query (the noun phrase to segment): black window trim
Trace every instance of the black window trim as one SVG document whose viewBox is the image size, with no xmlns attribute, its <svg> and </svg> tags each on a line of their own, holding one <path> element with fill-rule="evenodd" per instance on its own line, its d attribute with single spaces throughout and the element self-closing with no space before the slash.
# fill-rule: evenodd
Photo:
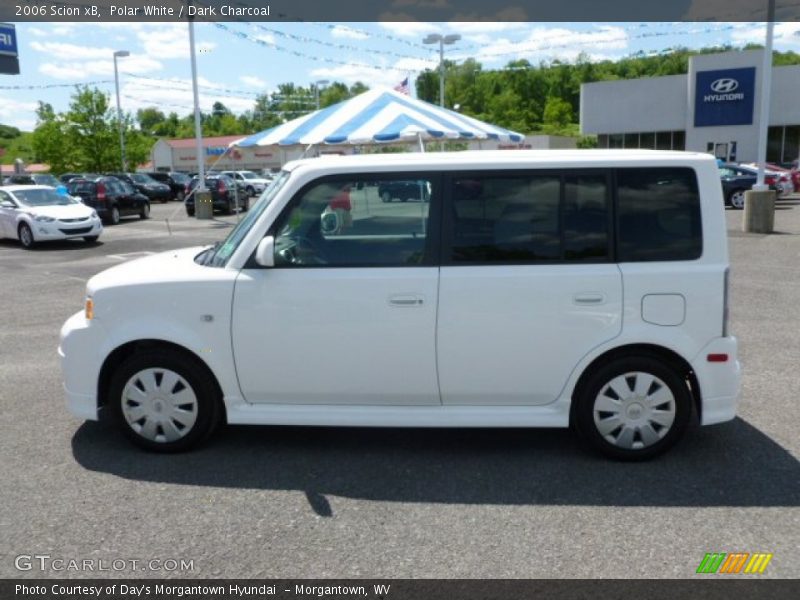
<svg viewBox="0 0 800 600">
<path fill-rule="evenodd" d="M 431 182 L 431 195 L 429 199 L 428 228 L 426 235 L 422 261 L 417 264 L 385 264 L 357 263 L 342 265 L 276 265 L 272 267 L 263 267 L 255 262 L 255 249 L 244 265 L 243 269 L 279 269 L 286 270 L 309 269 L 395 268 L 425 268 L 438 267 L 440 263 L 440 250 L 443 174 L 440 170 L 414 170 L 410 171 L 353 172 L 326 175 L 313 179 L 301 187 L 286 204 L 270 226 L 265 235 L 276 237 L 278 229 L 282 226 L 290 211 L 294 209 L 306 192 L 313 187 L 321 184 L 362 180 L 366 182 L 424 179 Z"/>
<path fill-rule="evenodd" d="M 615 220 L 616 212 L 613 200 L 614 187 L 613 169 L 602 167 L 566 168 L 519 168 L 470 171 L 448 171 L 444 173 L 443 189 L 444 193 L 440 255 L 442 267 L 480 267 L 503 266 L 543 266 L 601 264 L 613 264 L 616 258 L 615 245 Z M 494 178 L 509 178 L 527 176 L 555 176 L 559 178 L 560 185 L 559 196 L 559 228 L 562 258 L 552 260 L 508 261 L 452 261 L 452 255 L 454 228 L 454 216 L 452 190 L 454 180 L 461 178 L 489 177 Z M 564 238 L 563 217 L 565 193 L 565 180 L 567 176 L 596 175 L 605 175 L 606 182 L 607 238 L 608 249 L 606 258 L 564 259 Z"/>
</svg>

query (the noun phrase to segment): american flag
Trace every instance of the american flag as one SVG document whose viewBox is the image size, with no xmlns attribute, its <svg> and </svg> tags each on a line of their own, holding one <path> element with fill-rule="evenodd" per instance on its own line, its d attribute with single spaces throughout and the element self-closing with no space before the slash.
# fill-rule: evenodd
<svg viewBox="0 0 800 600">
<path fill-rule="evenodd" d="M 407 76 L 404 80 L 394 87 L 394 90 L 406 95 L 409 95 L 409 79 Z"/>
</svg>

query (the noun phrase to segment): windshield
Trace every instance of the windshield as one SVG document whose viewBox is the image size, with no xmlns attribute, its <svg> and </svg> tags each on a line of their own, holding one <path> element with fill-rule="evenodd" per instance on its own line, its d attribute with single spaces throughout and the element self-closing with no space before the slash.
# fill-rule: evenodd
<svg viewBox="0 0 800 600">
<path fill-rule="evenodd" d="M 60 182 L 52 175 L 34 175 L 33 179 L 37 184 L 42 185 L 46 185 L 56 187 L 60 185 Z"/>
<path fill-rule="evenodd" d="M 134 182 L 142 184 L 153 184 L 157 182 L 147 175 L 139 174 L 134 174 L 130 176 Z"/>
<path fill-rule="evenodd" d="M 34 207 L 58 205 L 69 205 L 78 203 L 77 201 L 68 196 L 59 194 L 53 189 L 31 189 L 29 190 L 18 190 L 13 193 L 16 199 L 24 206 Z"/>
<path fill-rule="evenodd" d="M 200 254 L 195 260 L 201 264 L 218 267 L 224 266 L 253 226 L 258 220 L 289 178 L 289 172 L 282 172 L 265 190 L 254 205 L 250 209 L 247 214 L 222 242 L 218 242 L 215 246 Z"/>
<path fill-rule="evenodd" d="M 246 179 L 258 179 L 257 175 L 253 172 L 249 171 L 241 171 L 239 172 L 242 177 Z"/>
<path fill-rule="evenodd" d="M 189 181 L 189 177 L 182 173 L 173 172 L 169 175 L 173 180 L 175 182 L 179 184 L 184 184 Z"/>
</svg>

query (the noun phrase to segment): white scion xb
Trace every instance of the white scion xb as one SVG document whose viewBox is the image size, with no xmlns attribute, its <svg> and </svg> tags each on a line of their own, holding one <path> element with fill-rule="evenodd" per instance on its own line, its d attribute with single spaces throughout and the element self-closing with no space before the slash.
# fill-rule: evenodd
<svg viewBox="0 0 800 600">
<path fill-rule="evenodd" d="M 728 255 L 721 187 L 713 157 L 683 152 L 583 151 L 475 152 L 316 158 L 289 163 L 225 240 L 215 246 L 163 253 L 109 269 L 88 281 L 85 308 L 63 325 L 60 348 L 68 406 L 79 418 L 97 419 L 100 410 L 109 410 L 125 433 L 141 447 L 163 451 L 185 450 L 211 435 L 218 423 L 254 424 L 440 427 L 566 427 L 571 425 L 597 449 L 618 459 L 645 459 L 666 450 L 680 438 L 693 414 L 706 426 L 735 417 L 740 381 L 736 339 L 728 334 Z M 399 182 L 421 188 L 415 201 L 382 203 L 378 189 Z"/>
</svg>

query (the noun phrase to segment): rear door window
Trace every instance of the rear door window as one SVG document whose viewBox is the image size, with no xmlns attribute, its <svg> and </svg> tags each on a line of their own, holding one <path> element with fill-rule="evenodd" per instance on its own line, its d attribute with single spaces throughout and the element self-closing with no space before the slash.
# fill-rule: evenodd
<svg viewBox="0 0 800 600">
<path fill-rule="evenodd" d="M 689 168 L 630 168 L 617 170 L 617 253 L 619 262 L 666 261 L 691 260 L 699 258 L 702 253 L 702 233 L 700 200 L 695 172 Z"/>
</svg>

